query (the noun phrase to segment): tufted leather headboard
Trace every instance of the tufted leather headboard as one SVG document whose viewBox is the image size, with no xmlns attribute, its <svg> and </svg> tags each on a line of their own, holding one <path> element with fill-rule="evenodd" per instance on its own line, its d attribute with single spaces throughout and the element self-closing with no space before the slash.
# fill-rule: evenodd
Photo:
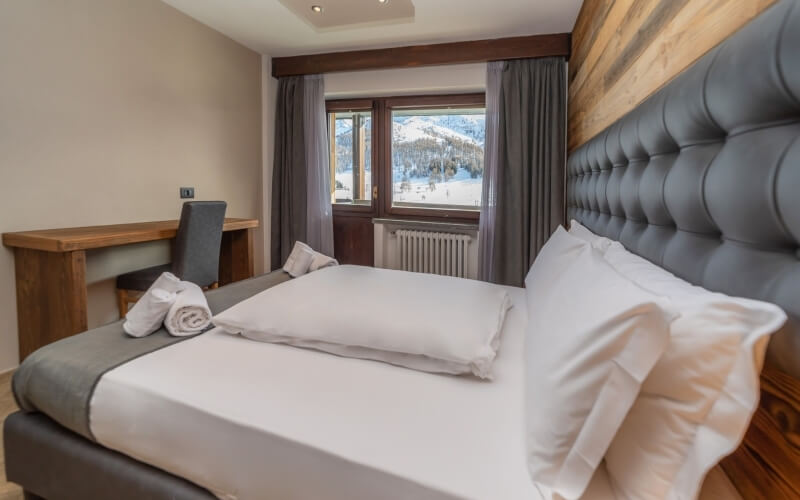
<svg viewBox="0 0 800 500">
<path fill-rule="evenodd" d="M 651 97 L 570 155 L 567 168 L 567 214 L 597 233 L 620 241 L 625 247 L 693 283 L 715 291 L 773 302 L 781 306 L 791 317 L 789 324 L 770 341 L 767 363 L 800 379 L 800 2 L 784 0 L 777 3 L 703 57 Z"/>
</svg>

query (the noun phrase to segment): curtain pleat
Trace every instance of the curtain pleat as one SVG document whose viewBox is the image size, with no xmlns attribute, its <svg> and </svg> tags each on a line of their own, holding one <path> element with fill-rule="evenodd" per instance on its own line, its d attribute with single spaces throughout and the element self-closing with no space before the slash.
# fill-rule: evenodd
<svg viewBox="0 0 800 500">
<path fill-rule="evenodd" d="M 327 128 L 324 94 L 324 81 L 320 75 L 279 78 L 276 112 L 271 211 L 271 269 L 280 268 L 288 257 L 296 241 L 302 241 L 323 254 L 333 256 L 333 234 Z"/>
<path fill-rule="evenodd" d="M 334 256 L 332 209 L 329 147 L 327 129 L 327 116 L 324 95 L 324 81 L 322 75 L 310 75 L 305 77 L 304 88 L 304 120 L 306 152 L 307 188 L 307 200 L 306 221 L 307 234 L 304 242 L 317 251 L 329 256 Z"/>
<path fill-rule="evenodd" d="M 484 166 L 478 240 L 478 278 L 489 282 L 494 281 L 493 270 L 493 244 L 495 236 L 496 206 L 496 201 L 498 190 L 498 182 L 499 114 L 501 78 L 505 65 L 505 61 L 497 61 L 487 63 L 486 96 L 486 109 L 484 155 Z"/>
<path fill-rule="evenodd" d="M 558 57 L 508 61 L 504 62 L 497 100 L 497 152 L 486 151 L 494 157 L 486 160 L 486 165 L 491 169 L 491 162 L 496 160 L 496 172 L 489 171 L 490 181 L 495 183 L 493 210 L 481 214 L 481 227 L 491 227 L 490 241 L 485 242 L 480 260 L 482 266 L 481 277 L 496 283 L 517 286 L 523 286 L 525 276 L 539 251 L 555 229 L 563 222 L 566 125 L 566 90 L 565 59 Z M 490 110 L 490 97 L 487 93 L 487 116 Z M 486 190 L 487 177 L 485 172 L 484 185 Z"/>
<path fill-rule="evenodd" d="M 283 266 L 295 242 L 306 238 L 307 216 L 307 189 L 304 111 L 304 77 L 286 77 L 279 80 L 276 108 L 271 210 L 271 269 L 277 269 Z"/>
</svg>

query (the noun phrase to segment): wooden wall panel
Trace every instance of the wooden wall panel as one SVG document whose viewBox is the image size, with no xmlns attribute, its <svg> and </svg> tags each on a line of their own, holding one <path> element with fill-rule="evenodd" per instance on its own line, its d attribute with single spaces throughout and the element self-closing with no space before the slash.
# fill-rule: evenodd
<svg viewBox="0 0 800 500">
<path fill-rule="evenodd" d="M 640 103 L 708 51 L 776 1 L 772 0 L 585 0 L 572 34 L 572 53 L 569 65 L 568 145 L 570 150 L 579 146 L 611 124 Z"/>
<path fill-rule="evenodd" d="M 761 401 L 742 444 L 733 454 L 722 461 L 722 467 L 743 498 L 749 500 L 764 500 L 795 499 L 800 498 L 800 381 L 782 372 L 766 367 L 761 376 Z"/>
</svg>

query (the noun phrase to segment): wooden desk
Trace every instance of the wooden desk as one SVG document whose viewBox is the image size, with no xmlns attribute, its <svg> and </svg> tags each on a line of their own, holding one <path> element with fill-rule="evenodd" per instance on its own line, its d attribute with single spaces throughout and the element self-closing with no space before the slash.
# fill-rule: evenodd
<svg viewBox="0 0 800 500">
<path fill-rule="evenodd" d="M 177 232 L 178 220 L 4 233 L 3 244 L 14 248 L 20 361 L 39 347 L 86 330 L 87 322 L 86 250 L 174 238 Z M 253 273 L 252 229 L 258 227 L 258 220 L 227 218 L 224 225 L 220 258 L 219 279 L 221 285 L 251 277 Z"/>
</svg>

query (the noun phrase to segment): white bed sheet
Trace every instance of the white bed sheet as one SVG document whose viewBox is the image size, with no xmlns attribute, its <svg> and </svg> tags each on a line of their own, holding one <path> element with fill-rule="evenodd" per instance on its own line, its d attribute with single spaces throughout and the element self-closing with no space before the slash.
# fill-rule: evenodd
<svg viewBox="0 0 800 500">
<path fill-rule="evenodd" d="M 100 444 L 190 480 L 227 499 L 450 499 L 549 499 L 549 493 L 537 490 L 527 474 L 525 455 L 523 409 L 523 341 L 526 313 L 524 290 L 508 287 L 515 305 L 508 313 L 492 381 L 425 373 L 377 362 L 348 358 L 282 345 L 257 342 L 213 331 L 155 352 L 110 371 L 99 382 L 91 402 L 90 426 Z M 607 480 L 600 473 L 591 487 L 593 499 L 610 498 Z"/>
</svg>

